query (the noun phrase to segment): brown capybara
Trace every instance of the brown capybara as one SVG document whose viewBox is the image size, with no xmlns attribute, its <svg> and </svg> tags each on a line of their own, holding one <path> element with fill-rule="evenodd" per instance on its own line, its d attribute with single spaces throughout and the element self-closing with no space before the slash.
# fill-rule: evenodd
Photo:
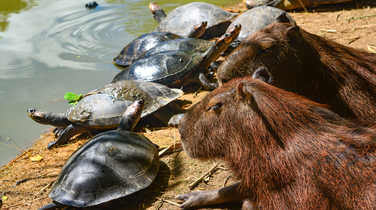
<svg viewBox="0 0 376 210">
<path fill-rule="evenodd" d="M 328 104 L 331 110 L 348 119 L 354 119 L 367 124 L 374 123 L 376 118 L 376 54 L 369 53 L 364 51 L 344 46 L 316 35 L 307 32 L 297 26 L 286 23 L 274 23 L 249 37 L 222 63 L 218 69 L 217 75 L 220 85 L 233 78 L 249 75 L 267 82 L 277 87 L 299 94 L 319 103 Z"/>
<path fill-rule="evenodd" d="M 236 189 L 232 185 L 232 194 L 237 196 L 242 194 L 241 199 L 248 198 L 248 207 L 255 207 L 261 209 L 376 209 L 376 127 L 363 127 L 345 119 L 330 110 L 325 106 L 287 91 L 272 86 L 260 80 L 255 80 L 250 77 L 246 77 L 232 80 L 209 94 L 200 102 L 192 107 L 184 116 L 179 126 L 179 130 L 184 149 L 192 158 L 207 159 L 222 159 L 226 161 L 233 172 L 241 180 Z M 182 207 L 196 207 L 200 205 L 215 203 L 215 199 L 223 199 L 225 194 L 232 195 L 223 188 L 216 191 L 199 191 L 177 196 L 184 201 Z"/>
</svg>

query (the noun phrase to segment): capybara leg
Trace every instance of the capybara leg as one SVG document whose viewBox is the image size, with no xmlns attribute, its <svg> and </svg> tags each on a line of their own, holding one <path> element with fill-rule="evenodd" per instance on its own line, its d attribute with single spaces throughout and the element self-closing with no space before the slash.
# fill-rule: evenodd
<svg viewBox="0 0 376 210">
<path fill-rule="evenodd" d="M 244 199 L 246 200 L 243 200 L 242 206 L 242 210 L 252 210 L 256 209 L 254 207 L 254 202 L 248 199 Z"/>
<path fill-rule="evenodd" d="M 195 208 L 211 205 L 222 204 L 232 202 L 242 201 L 245 198 L 238 192 L 239 183 L 236 183 L 236 184 L 216 190 L 208 191 L 197 191 L 179 195 L 176 198 L 183 201 L 183 202 L 180 207 L 184 209 Z"/>
</svg>

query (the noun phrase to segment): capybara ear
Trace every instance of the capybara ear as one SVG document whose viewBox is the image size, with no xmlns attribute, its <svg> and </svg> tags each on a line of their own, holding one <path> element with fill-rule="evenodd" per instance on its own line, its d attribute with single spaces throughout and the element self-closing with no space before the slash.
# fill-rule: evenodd
<svg viewBox="0 0 376 210">
<path fill-rule="evenodd" d="M 244 82 L 242 82 L 237 85 L 237 92 L 236 90 L 238 98 L 240 98 L 242 100 L 248 99 L 248 98 L 252 97 L 252 92 L 249 88 L 249 86 Z"/>
<path fill-rule="evenodd" d="M 258 40 L 258 42 L 262 49 L 265 50 L 272 47 L 274 44 L 275 46 L 276 40 L 270 37 L 265 37 L 263 38 Z"/>
<path fill-rule="evenodd" d="M 253 80 L 254 79 L 258 79 L 267 83 L 271 84 L 273 80 L 272 74 L 270 72 L 267 68 L 268 67 L 261 66 L 256 69 L 252 75 Z"/>
<path fill-rule="evenodd" d="M 286 29 L 286 35 L 289 39 L 293 39 L 298 37 L 301 36 L 300 31 L 299 25 L 298 27 L 295 23 L 294 25 L 292 25 Z"/>
<path fill-rule="evenodd" d="M 281 14 L 279 14 L 281 15 L 276 18 L 277 22 L 284 23 L 290 23 L 292 25 L 296 26 L 296 22 L 285 12 Z"/>
</svg>

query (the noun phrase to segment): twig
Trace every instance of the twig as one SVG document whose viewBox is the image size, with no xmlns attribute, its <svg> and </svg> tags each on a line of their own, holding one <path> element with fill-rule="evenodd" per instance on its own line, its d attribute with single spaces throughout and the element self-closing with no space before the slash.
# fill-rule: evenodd
<svg viewBox="0 0 376 210">
<path fill-rule="evenodd" d="M 34 198 L 33 200 L 29 202 L 29 206 L 32 206 L 33 202 L 37 200 L 43 199 L 42 197 L 38 198 L 39 195 L 46 189 L 52 185 L 53 182 L 54 184 L 54 181 L 52 181 L 50 182 L 39 191 L 38 193 L 34 194 Z"/>
<path fill-rule="evenodd" d="M 309 12 L 308 11 L 303 2 L 301 1 L 303 0 L 298 0 L 300 4 L 303 8 L 305 12 Z"/>
<path fill-rule="evenodd" d="M 199 178 L 193 182 L 194 183 L 189 184 L 189 189 L 191 190 L 195 187 L 207 176 L 208 176 L 212 175 L 215 171 L 217 167 L 219 164 L 220 163 L 216 163 L 209 171 L 204 174 Z"/>
<path fill-rule="evenodd" d="M 159 153 L 159 155 L 160 157 L 164 155 L 171 154 L 175 152 L 178 152 L 182 150 L 182 146 L 181 143 L 178 143 L 171 145 L 166 148 L 162 149 Z"/>
<path fill-rule="evenodd" d="M 376 46 L 369 45 L 367 46 L 368 50 L 369 51 L 373 53 L 376 53 Z"/>
<path fill-rule="evenodd" d="M 161 199 L 162 202 L 165 202 L 175 206 L 180 207 L 180 204 L 177 203 L 166 199 Z"/>
<path fill-rule="evenodd" d="M 223 187 L 225 187 L 228 181 L 232 176 L 230 175 L 228 176 L 227 176 L 223 184 Z"/>
<path fill-rule="evenodd" d="M 37 196 L 42 193 L 45 189 L 49 188 L 54 182 L 55 181 L 52 181 L 50 182 L 39 191 L 35 196 Z"/>
<path fill-rule="evenodd" d="M 14 186 L 17 186 L 25 182 L 36 179 L 51 178 L 58 176 L 58 174 L 54 174 L 52 175 L 43 175 L 35 177 L 31 177 L 20 180 L 16 182 Z"/>
<path fill-rule="evenodd" d="M 348 43 L 348 44 L 352 44 L 354 42 L 360 39 L 360 36 L 359 36 L 352 38 Z"/>
<path fill-rule="evenodd" d="M 338 32 L 334 29 L 321 29 L 319 30 L 325 32 L 330 33 L 334 33 Z"/>
<path fill-rule="evenodd" d="M 367 18 L 376 17 L 376 14 L 372 15 L 368 15 L 356 17 L 352 17 L 347 19 L 347 21 L 350 21 L 348 22 L 355 20 L 357 20 Z"/>
</svg>

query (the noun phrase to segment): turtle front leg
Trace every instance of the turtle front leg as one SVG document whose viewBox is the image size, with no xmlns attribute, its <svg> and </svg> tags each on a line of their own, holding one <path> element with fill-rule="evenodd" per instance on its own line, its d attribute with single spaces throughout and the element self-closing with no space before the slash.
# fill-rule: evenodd
<svg viewBox="0 0 376 210">
<path fill-rule="evenodd" d="M 57 127 L 53 129 L 53 131 L 55 138 L 58 138 L 64 130 L 66 128 L 61 127 Z"/>
<path fill-rule="evenodd" d="M 79 133 L 86 131 L 86 129 L 81 126 L 78 126 L 76 125 L 71 124 L 65 128 L 62 132 L 59 132 L 60 134 L 56 141 L 50 142 L 47 147 L 49 149 L 53 148 L 56 145 L 60 145 L 66 143 L 70 138 Z"/>
<path fill-rule="evenodd" d="M 218 83 L 213 83 L 208 80 L 204 73 L 200 73 L 198 77 L 199 80 L 201 85 L 205 88 L 203 89 L 209 90 L 213 90 L 218 87 Z"/>
<path fill-rule="evenodd" d="M 184 209 L 197 208 L 211 205 L 215 205 L 228 203 L 235 202 L 240 202 L 246 199 L 239 191 L 239 183 L 237 183 L 230 186 L 218 189 L 219 190 L 205 191 L 199 191 L 191 192 L 186 194 L 178 195 L 176 198 L 183 201 L 183 202 L 180 207 Z M 246 207 L 250 206 L 247 199 L 247 203 L 245 204 L 245 208 Z"/>
</svg>

